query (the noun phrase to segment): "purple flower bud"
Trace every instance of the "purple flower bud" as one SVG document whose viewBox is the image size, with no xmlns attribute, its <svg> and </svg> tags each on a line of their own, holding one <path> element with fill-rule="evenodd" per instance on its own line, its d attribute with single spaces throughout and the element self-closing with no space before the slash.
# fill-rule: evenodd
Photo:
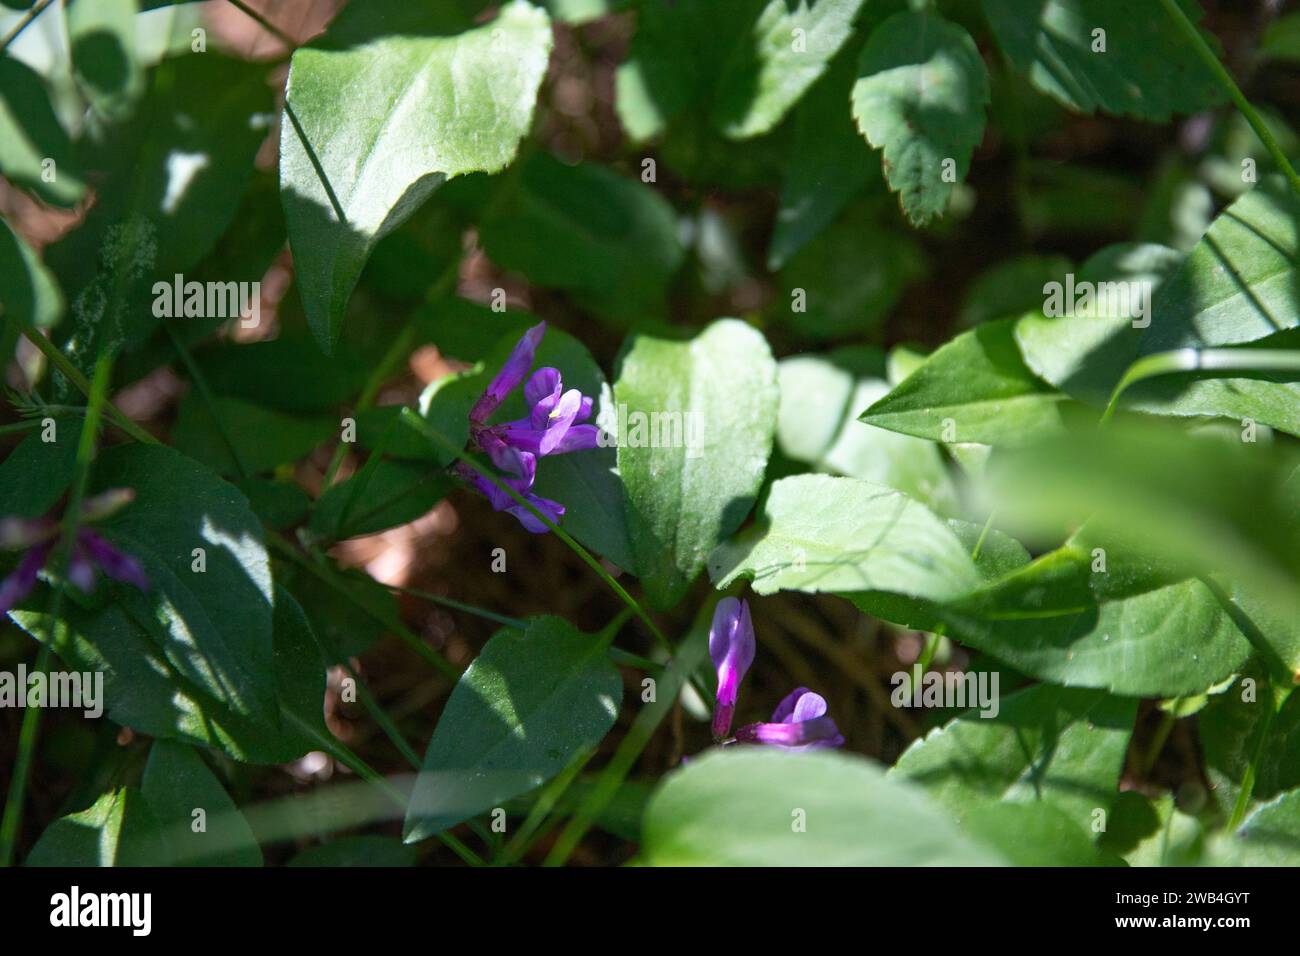
<svg viewBox="0 0 1300 956">
<path fill-rule="evenodd" d="M 740 728 L 735 735 L 738 741 L 764 744 L 792 751 L 843 746 L 844 740 L 831 717 L 827 716 L 828 704 L 820 695 L 801 687 L 785 697 L 775 710 L 770 723 L 756 723 Z"/>
<path fill-rule="evenodd" d="M 554 524 L 558 524 L 566 509 L 563 505 L 557 502 L 529 493 L 524 496 L 528 502 Z M 550 528 L 536 517 L 531 511 L 516 503 L 505 510 L 514 515 L 529 532 L 536 534 L 549 532 Z"/>
<path fill-rule="evenodd" d="M 32 518 L 12 517 L 0 518 L 0 548 L 8 550 L 24 550 L 56 537 L 58 533 L 58 523 L 49 517 Z"/>
<path fill-rule="evenodd" d="M 136 499 L 134 489 L 126 488 L 113 488 L 85 499 L 81 507 L 81 520 L 85 522 L 92 522 L 99 521 L 116 513 Z"/>
<path fill-rule="evenodd" d="M 532 366 L 536 350 L 546 330 L 544 321 L 529 329 L 516 345 L 500 370 L 473 407 L 469 416 L 471 423 L 482 425 L 500 405 L 507 395 L 522 383 Z"/>
<path fill-rule="evenodd" d="M 31 592 L 37 581 L 39 573 L 44 566 L 54 543 L 46 541 L 31 548 L 22 556 L 16 569 L 0 583 L 0 614 L 7 613 Z"/>
<path fill-rule="evenodd" d="M 494 482 L 468 466 L 458 465 L 455 472 L 472 487 L 485 497 L 496 511 L 504 511 L 515 516 L 530 533 L 544 533 L 550 530 L 546 525 Z M 536 495 L 525 489 L 516 488 L 525 500 L 554 523 L 558 523 L 566 510 L 562 504 Z M 513 485 L 510 479 L 505 479 L 507 483 Z"/>
<path fill-rule="evenodd" d="M 131 585 L 141 590 L 148 590 L 150 586 L 149 580 L 142 566 L 137 559 L 123 552 L 96 532 L 87 528 L 82 528 L 78 533 L 78 549 L 108 577 Z M 83 586 L 83 590 L 91 590 Z M 74 583 L 81 584 L 74 579 Z"/>
<path fill-rule="evenodd" d="M 717 692 L 712 729 L 715 740 L 724 738 L 730 729 L 740 683 L 753 661 L 755 653 L 755 636 L 747 602 L 728 597 L 721 600 L 716 607 L 709 635 L 710 656 L 717 671 Z"/>
</svg>

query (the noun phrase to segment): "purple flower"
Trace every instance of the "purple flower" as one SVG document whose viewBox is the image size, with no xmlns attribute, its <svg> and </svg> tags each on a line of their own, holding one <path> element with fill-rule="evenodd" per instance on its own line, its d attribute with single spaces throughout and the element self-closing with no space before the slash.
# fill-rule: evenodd
<svg viewBox="0 0 1300 956">
<path fill-rule="evenodd" d="M 564 505 L 532 494 L 538 458 L 598 447 L 599 431 L 594 425 L 584 424 L 593 412 L 594 400 L 575 389 L 565 390 L 559 370 L 545 366 L 528 376 L 538 347 L 547 327 L 543 322 L 529 329 L 513 349 L 508 359 L 469 412 L 471 443 L 484 452 L 503 474 L 502 481 L 555 523 L 565 513 Z M 543 533 L 550 529 L 499 486 L 462 463 L 453 470 L 489 500 L 495 510 L 514 514 L 529 532 Z M 528 417 L 490 426 L 487 421 L 510 393 L 522 383 L 529 412 Z"/>
<path fill-rule="evenodd" d="M 735 735 L 738 741 L 764 744 L 794 751 L 843 746 L 844 740 L 831 717 L 827 716 L 828 704 L 820 695 L 801 687 L 789 694 L 776 708 L 769 723 L 756 723 L 740 728 Z"/>
<path fill-rule="evenodd" d="M 528 330 L 516 345 L 505 363 L 471 410 L 469 417 L 472 424 L 484 424 L 509 393 L 522 382 L 533 364 L 536 349 L 547 329 L 544 321 Z"/>
<path fill-rule="evenodd" d="M 34 519 L 14 517 L 0 518 L 0 546 L 9 550 L 26 549 L 14 571 L 0 583 L 0 614 L 6 613 L 30 593 L 53 552 L 61 531 L 59 523 L 49 516 Z M 122 552 L 94 530 L 84 526 L 78 528 L 68 560 L 67 579 L 85 593 L 94 591 L 97 571 L 113 579 L 125 582 L 146 591 L 150 584 L 141 564 L 133 557 Z M 133 499 L 133 492 L 127 489 L 112 489 L 84 501 L 80 509 L 81 520 L 95 520 L 111 515 Z"/>
<path fill-rule="evenodd" d="M 755 653 L 755 636 L 747 602 L 728 597 L 720 600 L 715 610 L 709 636 L 709 649 L 711 658 L 717 671 L 717 690 L 712 729 L 715 740 L 724 739 L 731 728 L 739 685 L 753 661 Z"/>
</svg>

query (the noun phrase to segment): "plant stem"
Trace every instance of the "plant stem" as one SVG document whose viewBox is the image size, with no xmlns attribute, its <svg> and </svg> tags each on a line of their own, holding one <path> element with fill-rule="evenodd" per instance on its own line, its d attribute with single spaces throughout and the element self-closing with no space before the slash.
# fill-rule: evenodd
<svg viewBox="0 0 1300 956">
<path fill-rule="evenodd" d="M 341 664 L 353 680 L 364 705 L 384 733 L 411 767 L 418 772 L 422 765 L 419 757 L 402 735 L 387 713 L 375 698 L 351 664 L 345 660 Z"/>
<path fill-rule="evenodd" d="M 544 788 L 533 805 L 520 828 L 492 862 L 492 866 L 508 866 L 514 864 L 531 846 L 533 836 L 541 830 L 543 823 L 596 752 L 594 748 L 579 752 L 561 772 Z"/>
<path fill-rule="evenodd" d="M 91 391 L 91 384 L 60 349 L 33 327 L 29 325 L 23 328 L 23 333 L 58 371 L 70 380 L 76 388 L 89 398 Z M 159 444 L 158 440 L 141 428 L 111 403 L 106 401 L 104 405 L 104 411 L 117 427 L 130 437 L 144 444 Z"/>
<path fill-rule="evenodd" d="M 372 407 L 380 389 L 414 345 L 418 330 L 416 322 L 409 319 L 385 354 L 369 375 L 355 406 L 354 413 L 363 411 Z M 426 295 L 425 303 L 435 302 L 453 289 L 459 274 L 460 257 L 456 256 L 444 269 Z M 326 489 L 333 484 L 340 466 L 347 453 L 347 447 L 340 442 L 327 468 L 323 485 Z"/>
<path fill-rule="evenodd" d="M 1196 371 L 1273 371 L 1300 372 L 1300 354 L 1290 350 L 1225 347 L 1201 349 L 1187 348 L 1152 354 L 1138 359 L 1128 367 L 1114 389 L 1099 422 L 1099 426 L 1104 426 L 1116 412 L 1121 394 L 1137 382 L 1164 375 Z"/>
<path fill-rule="evenodd" d="M 1244 821 L 1249 809 L 1258 776 L 1258 772 L 1275 716 L 1285 703 L 1292 689 L 1287 688 L 1278 694 L 1266 711 L 1259 730 L 1251 760 L 1243 776 L 1241 786 L 1227 827 L 1228 831 L 1235 831 Z"/>
<path fill-rule="evenodd" d="M 96 365 L 89 391 L 89 403 L 76 454 L 74 479 L 62 520 L 61 537 L 49 564 L 58 576 L 51 597 L 45 641 L 38 653 L 34 672 L 43 673 L 48 670 L 67 576 L 67 570 L 77 532 L 82 504 L 95 451 L 97 433 L 106 399 L 112 364 L 111 358 L 101 356 Z M 19 747 L 0 825 L 0 866 L 11 866 L 25 800 L 30 768 L 34 755 L 42 707 L 30 707 L 25 711 L 20 731 Z"/>
<path fill-rule="evenodd" d="M 614 796 L 662 721 L 672 709 L 682 688 L 690 675 L 706 656 L 708 630 L 716 603 L 724 594 L 714 592 L 701 608 L 680 653 L 665 670 L 664 679 L 660 681 L 654 701 L 643 707 L 608 764 L 597 779 L 591 791 L 580 805 L 545 859 L 545 866 L 559 866 L 564 864 L 600 813 Z"/>
<path fill-rule="evenodd" d="M 380 614 L 367 606 L 336 581 L 333 575 L 301 553 L 278 533 L 267 533 L 266 542 L 284 557 L 325 583 L 368 616 L 390 630 L 410 646 L 420 656 L 438 671 L 454 681 L 460 677 L 461 669 L 444 658 L 425 642 L 406 628 L 401 622 Z"/>
<path fill-rule="evenodd" d="M 405 809 L 407 801 L 405 795 L 392 786 L 381 774 L 336 738 L 323 736 L 318 729 L 311 726 L 291 712 L 284 711 L 285 716 L 291 720 L 299 731 L 317 741 L 325 751 L 368 783 L 372 784 L 398 807 Z M 435 836 L 466 863 L 471 866 L 480 867 L 486 865 L 482 859 L 459 840 L 447 832 Z"/>
<path fill-rule="evenodd" d="M 391 590 L 425 600 L 435 604 L 457 610 L 519 630 L 526 630 L 528 624 L 521 619 L 507 616 L 426 591 L 395 585 L 385 585 Z"/>
<path fill-rule="evenodd" d="M 38 0 L 0 42 L 0 53 L 4 52 L 15 39 L 36 19 L 37 19 L 54 0 Z"/>
<path fill-rule="evenodd" d="M 676 654 L 673 645 L 634 598 L 601 566 L 600 562 L 566 532 L 538 510 L 513 488 L 502 481 L 492 472 L 458 447 L 408 407 L 400 413 L 403 419 L 465 464 L 501 488 L 538 519 L 588 565 L 601 579 L 638 617 L 670 656 Z"/>
<path fill-rule="evenodd" d="M 1187 16 L 1176 0 L 1160 0 L 1165 10 L 1228 95 L 1238 110 L 1251 126 L 1279 169 L 1288 180 L 1293 191 L 1300 197 L 1300 178 L 1266 124 L 1205 40 L 1195 25 Z"/>
<path fill-rule="evenodd" d="M 207 410 L 241 477 L 246 478 L 250 477 L 250 472 L 219 412 L 214 395 L 209 388 L 205 377 L 176 333 L 169 320 L 163 319 L 162 324 L 179 357 Z"/>
<path fill-rule="evenodd" d="M 1142 761 L 1139 771 L 1142 778 L 1147 778 L 1154 767 L 1168 739 L 1177 720 L 1175 714 L 1166 709 L 1162 714 L 1161 722 L 1154 735 L 1149 748 Z M 1174 704 L 1175 708 L 1181 702 L 1181 698 L 1177 698 Z"/>
<path fill-rule="evenodd" d="M 296 48 L 297 42 L 272 23 L 259 12 L 253 9 L 241 0 L 228 0 L 232 5 L 254 20 L 284 45 L 290 53 Z"/>
</svg>

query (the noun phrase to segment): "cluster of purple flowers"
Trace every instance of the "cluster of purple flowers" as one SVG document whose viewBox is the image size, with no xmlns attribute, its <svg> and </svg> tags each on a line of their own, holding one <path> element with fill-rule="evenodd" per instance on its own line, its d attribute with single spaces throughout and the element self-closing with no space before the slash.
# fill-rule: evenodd
<svg viewBox="0 0 1300 956">
<path fill-rule="evenodd" d="M 576 389 L 565 390 L 559 370 L 547 366 L 529 374 L 546 327 L 544 321 L 526 331 L 468 416 L 472 446 L 484 452 L 503 474 L 500 480 L 555 524 L 566 511 L 562 504 L 532 493 L 538 458 L 598 447 L 599 430 L 588 422 L 593 410 L 593 400 Z M 752 742 L 792 750 L 842 746 L 844 739 L 830 716 L 825 699 L 804 687 L 792 691 L 777 707 L 770 722 L 749 724 L 737 730 L 733 740 L 726 740 L 733 720 L 739 686 L 755 657 L 755 636 L 747 602 L 728 597 L 718 603 L 710 632 L 710 651 L 719 682 L 711 731 L 718 742 Z M 469 485 L 486 497 L 495 510 L 513 514 L 529 532 L 544 533 L 548 527 L 497 483 L 462 462 L 453 469 Z M 490 425 L 487 420 L 522 382 L 529 413 L 526 418 Z"/>
<path fill-rule="evenodd" d="M 14 571 L 0 582 L 0 615 L 8 612 L 30 593 L 55 550 L 61 535 L 61 523 L 50 515 L 37 518 L 6 517 L 0 520 L 0 549 L 25 551 Z M 149 589 L 149 581 L 140 563 L 133 557 L 122 552 L 97 532 L 83 525 L 77 528 L 68 562 L 67 579 L 85 593 L 94 591 L 97 572 L 144 590 Z M 113 489 L 83 501 L 80 513 L 81 522 L 91 522 L 107 517 L 131 501 L 135 494 L 128 489 Z"/>
<path fill-rule="evenodd" d="M 543 367 L 529 375 L 537 348 L 547 328 L 544 321 L 529 329 L 513 349 L 510 356 L 469 413 L 471 444 L 483 451 L 504 475 L 502 481 L 555 524 L 565 512 L 563 504 L 532 493 L 538 458 L 596 448 L 599 435 L 596 425 L 586 423 L 593 412 L 593 399 L 576 389 L 564 389 L 559 369 Z M 500 486 L 469 466 L 458 462 L 455 473 L 489 500 L 495 510 L 513 514 L 529 532 L 545 533 L 548 527 Z M 527 417 L 490 426 L 487 421 L 509 394 L 522 383 L 529 412 Z"/>
<path fill-rule="evenodd" d="M 756 640 L 747 602 L 728 597 L 721 600 L 716 607 L 709 636 L 710 655 L 717 672 L 718 683 L 712 728 L 715 740 L 725 743 L 733 719 L 739 686 L 754 659 Z M 764 744 L 788 750 L 801 750 L 843 746 L 844 739 L 828 712 L 828 706 L 824 698 L 802 686 L 793 691 L 778 704 L 770 721 L 746 725 L 736 731 L 734 741 Z"/>
</svg>

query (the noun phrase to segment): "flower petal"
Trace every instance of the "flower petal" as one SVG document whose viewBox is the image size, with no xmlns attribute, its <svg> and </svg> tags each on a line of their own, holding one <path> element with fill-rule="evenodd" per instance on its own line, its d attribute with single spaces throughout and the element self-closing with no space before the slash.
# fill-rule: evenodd
<svg viewBox="0 0 1300 956">
<path fill-rule="evenodd" d="M 15 570 L 0 583 L 0 614 L 8 612 L 30 593 L 38 579 L 39 572 L 44 566 L 52 548 L 52 543 L 46 542 L 30 548 L 20 560 Z"/>
<path fill-rule="evenodd" d="M 548 399 L 554 400 L 558 398 L 562 391 L 562 383 L 561 374 L 558 369 L 551 367 L 543 367 L 534 372 L 524 386 L 524 395 L 527 405 L 531 408 Z"/>
<path fill-rule="evenodd" d="M 500 405 L 506 396 L 523 382 L 532 366 L 537 348 L 546 330 L 546 323 L 543 321 L 527 331 L 515 346 L 505 363 L 471 410 L 469 418 L 472 423 L 483 424 Z"/>
<path fill-rule="evenodd" d="M 747 602 L 728 597 L 720 600 L 716 608 L 710 630 L 709 641 L 710 656 L 717 671 L 717 689 L 712 730 L 716 740 L 725 737 L 730 728 L 740 683 L 753 662 L 755 651 L 755 638 Z"/>
<path fill-rule="evenodd" d="M 150 581 L 139 561 L 134 557 L 123 552 L 95 531 L 83 527 L 78 534 L 78 545 L 84 549 L 88 557 L 110 578 L 130 584 L 142 590 L 149 590 Z"/>
</svg>

